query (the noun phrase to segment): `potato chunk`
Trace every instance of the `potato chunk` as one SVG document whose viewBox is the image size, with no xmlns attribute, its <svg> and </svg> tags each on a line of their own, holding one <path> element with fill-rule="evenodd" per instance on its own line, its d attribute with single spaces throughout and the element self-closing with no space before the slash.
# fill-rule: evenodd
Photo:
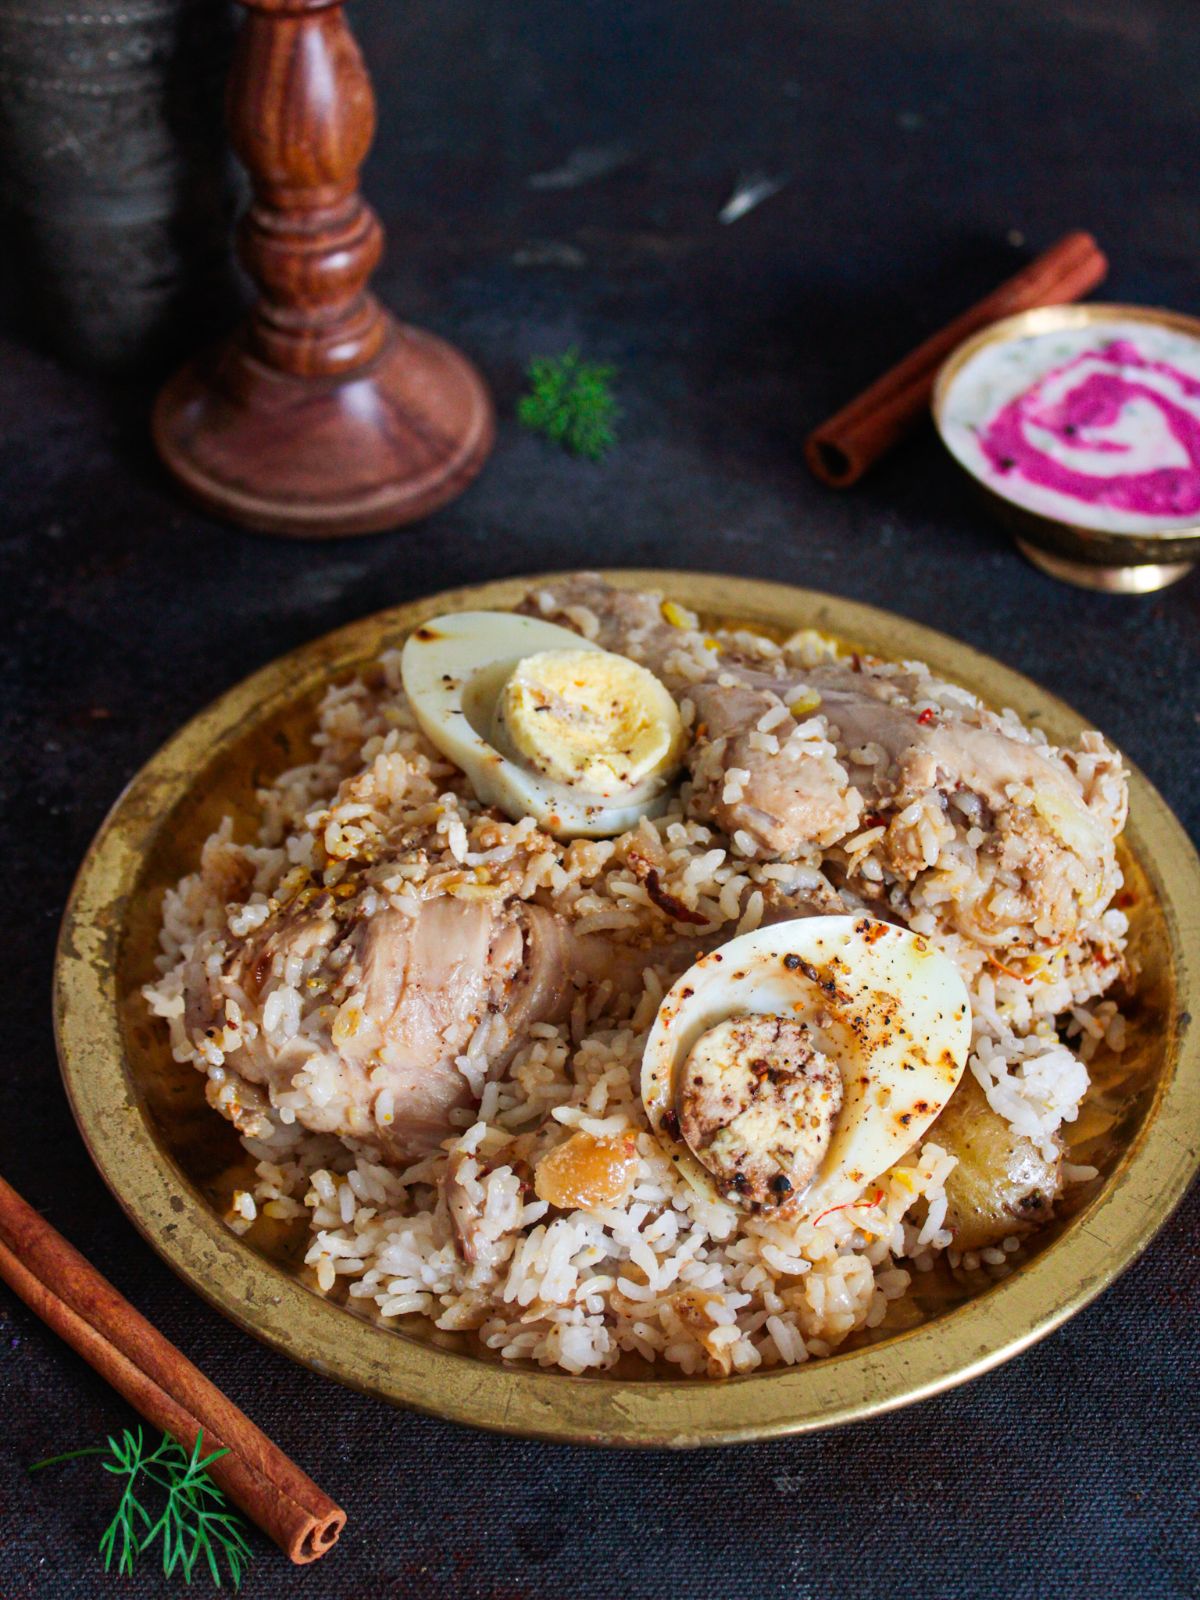
<svg viewBox="0 0 1200 1600">
<path fill-rule="evenodd" d="M 1032 1139 L 1018 1133 L 991 1108 L 976 1078 L 969 1070 L 931 1129 L 929 1137 L 958 1160 L 945 1185 L 948 1203 L 946 1226 L 954 1230 L 954 1246 L 960 1250 L 977 1250 L 998 1244 L 1006 1237 L 1027 1233 L 1048 1221 L 1061 1187 L 1061 1156 L 1048 1162 Z"/>
</svg>

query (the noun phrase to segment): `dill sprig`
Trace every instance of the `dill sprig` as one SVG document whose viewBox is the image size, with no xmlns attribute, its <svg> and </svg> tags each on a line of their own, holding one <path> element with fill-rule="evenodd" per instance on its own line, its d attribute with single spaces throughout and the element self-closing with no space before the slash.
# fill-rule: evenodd
<svg viewBox="0 0 1200 1600">
<path fill-rule="evenodd" d="M 575 454 L 594 461 L 601 459 L 616 441 L 615 424 L 620 412 L 610 386 L 617 370 L 611 365 L 585 361 L 574 346 L 559 356 L 533 358 L 526 372 L 530 391 L 519 400 L 518 419 L 526 427 L 551 439 Z"/>
<path fill-rule="evenodd" d="M 166 1432 L 157 1446 L 148 1453 L 140 1426 L 135 1433 L 125 1429 L 119 1442 L 109 1435 L 106 1446 L 93 1446 L 50 1457 L 33 1464 L 29 1471 L 87 1456 L 104 1456 L 103 1469 L 125 1480 L 116 1513 L 99 1542 L 106 1572 L 114 1565 L 120 1575 L 133 1575 L 137 1557 L 157 1540 L 161 1541 L 164 1575 L 170 1577 L 178 1570 L 189 1585 L 195 1570 L 206 1566 L 217 1589 L 222 1585 L 221 1557 L 236 1591 L 251 1553 L 242 1519 L 228 1509 L 224 1496 L 207 1473 L 208 1466 L 229 1452 L 222 1448 L 202 1457 L 202 1429 L 190 1453 Z M 139 1480 L 147 1480 L 164 1493 L 165 1501 L 156 1519 L 138 1497 Z"/>
</svg>

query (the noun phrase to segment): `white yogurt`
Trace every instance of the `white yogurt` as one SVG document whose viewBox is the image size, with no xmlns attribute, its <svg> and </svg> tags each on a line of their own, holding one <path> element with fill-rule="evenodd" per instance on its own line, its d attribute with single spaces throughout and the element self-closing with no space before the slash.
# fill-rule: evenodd
<svg viewBox="0 0 1200 1600">
<path fill-rule="evenodd" d="M 1200 523 L 1200 339 L 1156 324 L 1117 320 L 1035 334 L 982 347 L 956 374 L 944 398 L 939 427 L 950 450 L 982 483 L 1016 504 L 1063 521 L 1107 531 L 1163 534 Z"/>
</svg>

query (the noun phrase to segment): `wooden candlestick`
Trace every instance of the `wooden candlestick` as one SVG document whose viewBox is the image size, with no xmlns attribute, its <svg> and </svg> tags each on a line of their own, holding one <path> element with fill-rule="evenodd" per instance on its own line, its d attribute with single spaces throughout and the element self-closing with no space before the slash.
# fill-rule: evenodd
<svg viewBox="0 0 1200 1600">
<path fill-rule="evenodd" d="M 366 533 L 423 517 L 458 494 L 479 471 L 494 441 L 494 418 L 488 393 L 476 369 L 448 343 L 397 322 L 366 289 L 383 250 L 383 228 L 357 191 L 357 175 L 374 133 L 374 99 L 365 67 L 338 0 L 240 0 L 247 9 L 229 81 L 229 120 L 234 147 L 252 177 L 255 199 L 240 225 L 238 249 L 261 294 L 247 322 L 225 345 L 179 370 L 159 394 L 151 419 L 155 445 L 171 473 L 213 513 L 257 529 L 307 538 Z"/>
</svg>

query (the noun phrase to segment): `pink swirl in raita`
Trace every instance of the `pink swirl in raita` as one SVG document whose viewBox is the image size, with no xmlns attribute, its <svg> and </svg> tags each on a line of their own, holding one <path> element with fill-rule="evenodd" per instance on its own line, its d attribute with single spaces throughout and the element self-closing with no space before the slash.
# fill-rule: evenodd
<svg viewBox="0 0 1200 1600">
<path fill-rule="evenodd" d="M 979 442 L 994 470 L 1090 505 L 1149 517 L 1180 518 L 1200 513 L 1200 415 L 1185 402 L 1200 402 L 1200 381 L 1167 362 L 1145 359 L 1129 340 L 1119 339 L 1081 355 L 1044 375 L 1037 383 L 1005 405 L 982 432 Z"/>
</svg>

